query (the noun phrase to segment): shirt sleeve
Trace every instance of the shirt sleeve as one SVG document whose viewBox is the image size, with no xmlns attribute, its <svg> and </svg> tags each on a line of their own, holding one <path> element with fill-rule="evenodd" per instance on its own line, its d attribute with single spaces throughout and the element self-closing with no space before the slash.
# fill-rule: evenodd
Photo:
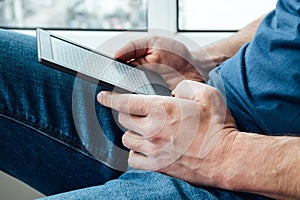
<svg viewBox="0 0 300 200">
<path fill-rule="evenodd" d="M 282 135 L 291 134 L 300 136 L 300 3 L 295 0 L 279 0 L 277 4 L 276 10 L 267 15 L 260 25 L 254 38 L 250 43 L 243 46 L 236 55 L 224 63 L 218 68 L 210 73 L 210 84 L 218 88 L 222 93 L 237 123 L 239 130 L 274 135 Z"/>
</svg>

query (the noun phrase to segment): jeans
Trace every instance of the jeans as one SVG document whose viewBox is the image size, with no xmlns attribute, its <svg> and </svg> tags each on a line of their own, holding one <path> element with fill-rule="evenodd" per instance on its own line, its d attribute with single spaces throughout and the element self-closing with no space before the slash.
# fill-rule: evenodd
<svg viewBox="0 0 300 200">
<path fill-rule="evenodd" d="M 127 167 L 126 161 L 127 149 L 121 144 L 122 129 L 114 118 L 114 113 L 109 109 L 103 107 L 96 102 L 96 95 L 102 89 L 96 85 L 45 66 L 38 63 L 37 56 L 36 42 L 34 37 L 28 36 L 5 30 L 0 30 L 0 153 L 0 169 L 26 183 L 52 199 L 186 199 L 268 199 L 263 197 L 251 194 L 234 192 L 213 188 L 198 188 L 183 181 L 163 174 L 148 171 L 129 169 L 124 172 Z"/>
</svg>

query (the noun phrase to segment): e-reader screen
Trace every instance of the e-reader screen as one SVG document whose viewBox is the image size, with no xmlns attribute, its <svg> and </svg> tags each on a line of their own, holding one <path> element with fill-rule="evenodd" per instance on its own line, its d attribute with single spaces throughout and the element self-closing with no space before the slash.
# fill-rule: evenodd
<svg viewBox="0 0 300 200">
<path fill-rule="evenodd" d="M 135 68 L 125 63 L 121 62 L 95 51 L 66 40 L 39 29 L 40 34 L 38 39 L 39 47 L 39 59 L 43 64 L 43 60 L 48 61 L 44 64 L 50 63 L 57 64 L 56 69 L 60 66 L 72 71 L 103 82 L 131 92 L 150 95 L 161 93 L 160 95 L 169 95 L 170 93 L 162 79 L 154 75 L 153 80 L 149 79 L 149 74 L 139 68 Z M 156 89 L 157 85 L 161 85 L 158 90 L 160 90 L 159 93 Z"/>
</svg>

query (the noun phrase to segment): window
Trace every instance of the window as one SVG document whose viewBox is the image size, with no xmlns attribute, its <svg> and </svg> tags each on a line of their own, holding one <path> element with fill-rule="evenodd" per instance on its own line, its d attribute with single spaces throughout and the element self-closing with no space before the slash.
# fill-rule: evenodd
<svg viewBox="0 0 300 200">
<path fill-rule="evenodd" d="M 227 31 L 238 30 L 255 19 L 259 17 L 265 13 L 270 11 L 275 8 L 277 0 L 225 0 L 178 0 L 178 31 L 185 31 Z"/>
<path fill-rule="evenodd" d="M 112 30 L 147 30 L 147 0 L 41 0 L 0 0 L 0 27 L 13 28 L 23 28 L 21 29 L 40 27 L 54 29 L 79 29 Z"/>
<path fill-rule="evenodd" d="M 31 30 L 22 30 L 38 27 L 62 30 L 78 30 L 80 31 L 58 31 L 58 34 L 87 45 L 92 48 L 109 38 L 120 34 L 120 30 L 133 30 L 155 32 L 162 29 L 174 32 L 182 32 L 179 34 L 185 36 L 193 40 L 200 45 L 204 45 L 229 36 L 234 32 L 261 15 L 275 8 L 276 0 L 187 0 L 41 0 L 0 0 L 0 27 L 17 28 L 21 32 L 34 35 L 36 33 Z M 125 41 L 134 38 L 121 39 Z M 83 33 L 81 30 L 90 30 Z"/>
</svg>

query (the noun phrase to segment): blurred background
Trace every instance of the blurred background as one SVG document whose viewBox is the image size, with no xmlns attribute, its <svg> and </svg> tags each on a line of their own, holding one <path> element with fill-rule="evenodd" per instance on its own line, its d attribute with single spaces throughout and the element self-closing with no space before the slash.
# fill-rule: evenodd
<svg viewBox="0 0 300 200">
<path fill-rule="evenodd" d="M 135 30 L 146 30 L 147 24 L 146 0 L 45 0 L 41 1 L 35 0 L 0 0 L 0 12 L 2 16 L 0 16 L 0 26 L 18 28 L 28 28 L 41 27 L 59 29 L 113 29 L 122 30 L 126 29 Z"/>
<path fill-rule="evenodd" d="M 56 29 L 76 29 L 89 30 L 93 29 L 100 30 L 147 30 L 147 22 L 148 0 L 45 0 L 41 1 L 37 0 L 0 0 L 0 26 L 11 28 L 31 28 L 40 27 Z M 229 0 L 225 1 L 219 0 L 172 0 L 178 5 L 178 29 L 181 30 L 237 30 L 261 15 L 266 12 L 274 8 L 276 0 Z"/>
</svg>

